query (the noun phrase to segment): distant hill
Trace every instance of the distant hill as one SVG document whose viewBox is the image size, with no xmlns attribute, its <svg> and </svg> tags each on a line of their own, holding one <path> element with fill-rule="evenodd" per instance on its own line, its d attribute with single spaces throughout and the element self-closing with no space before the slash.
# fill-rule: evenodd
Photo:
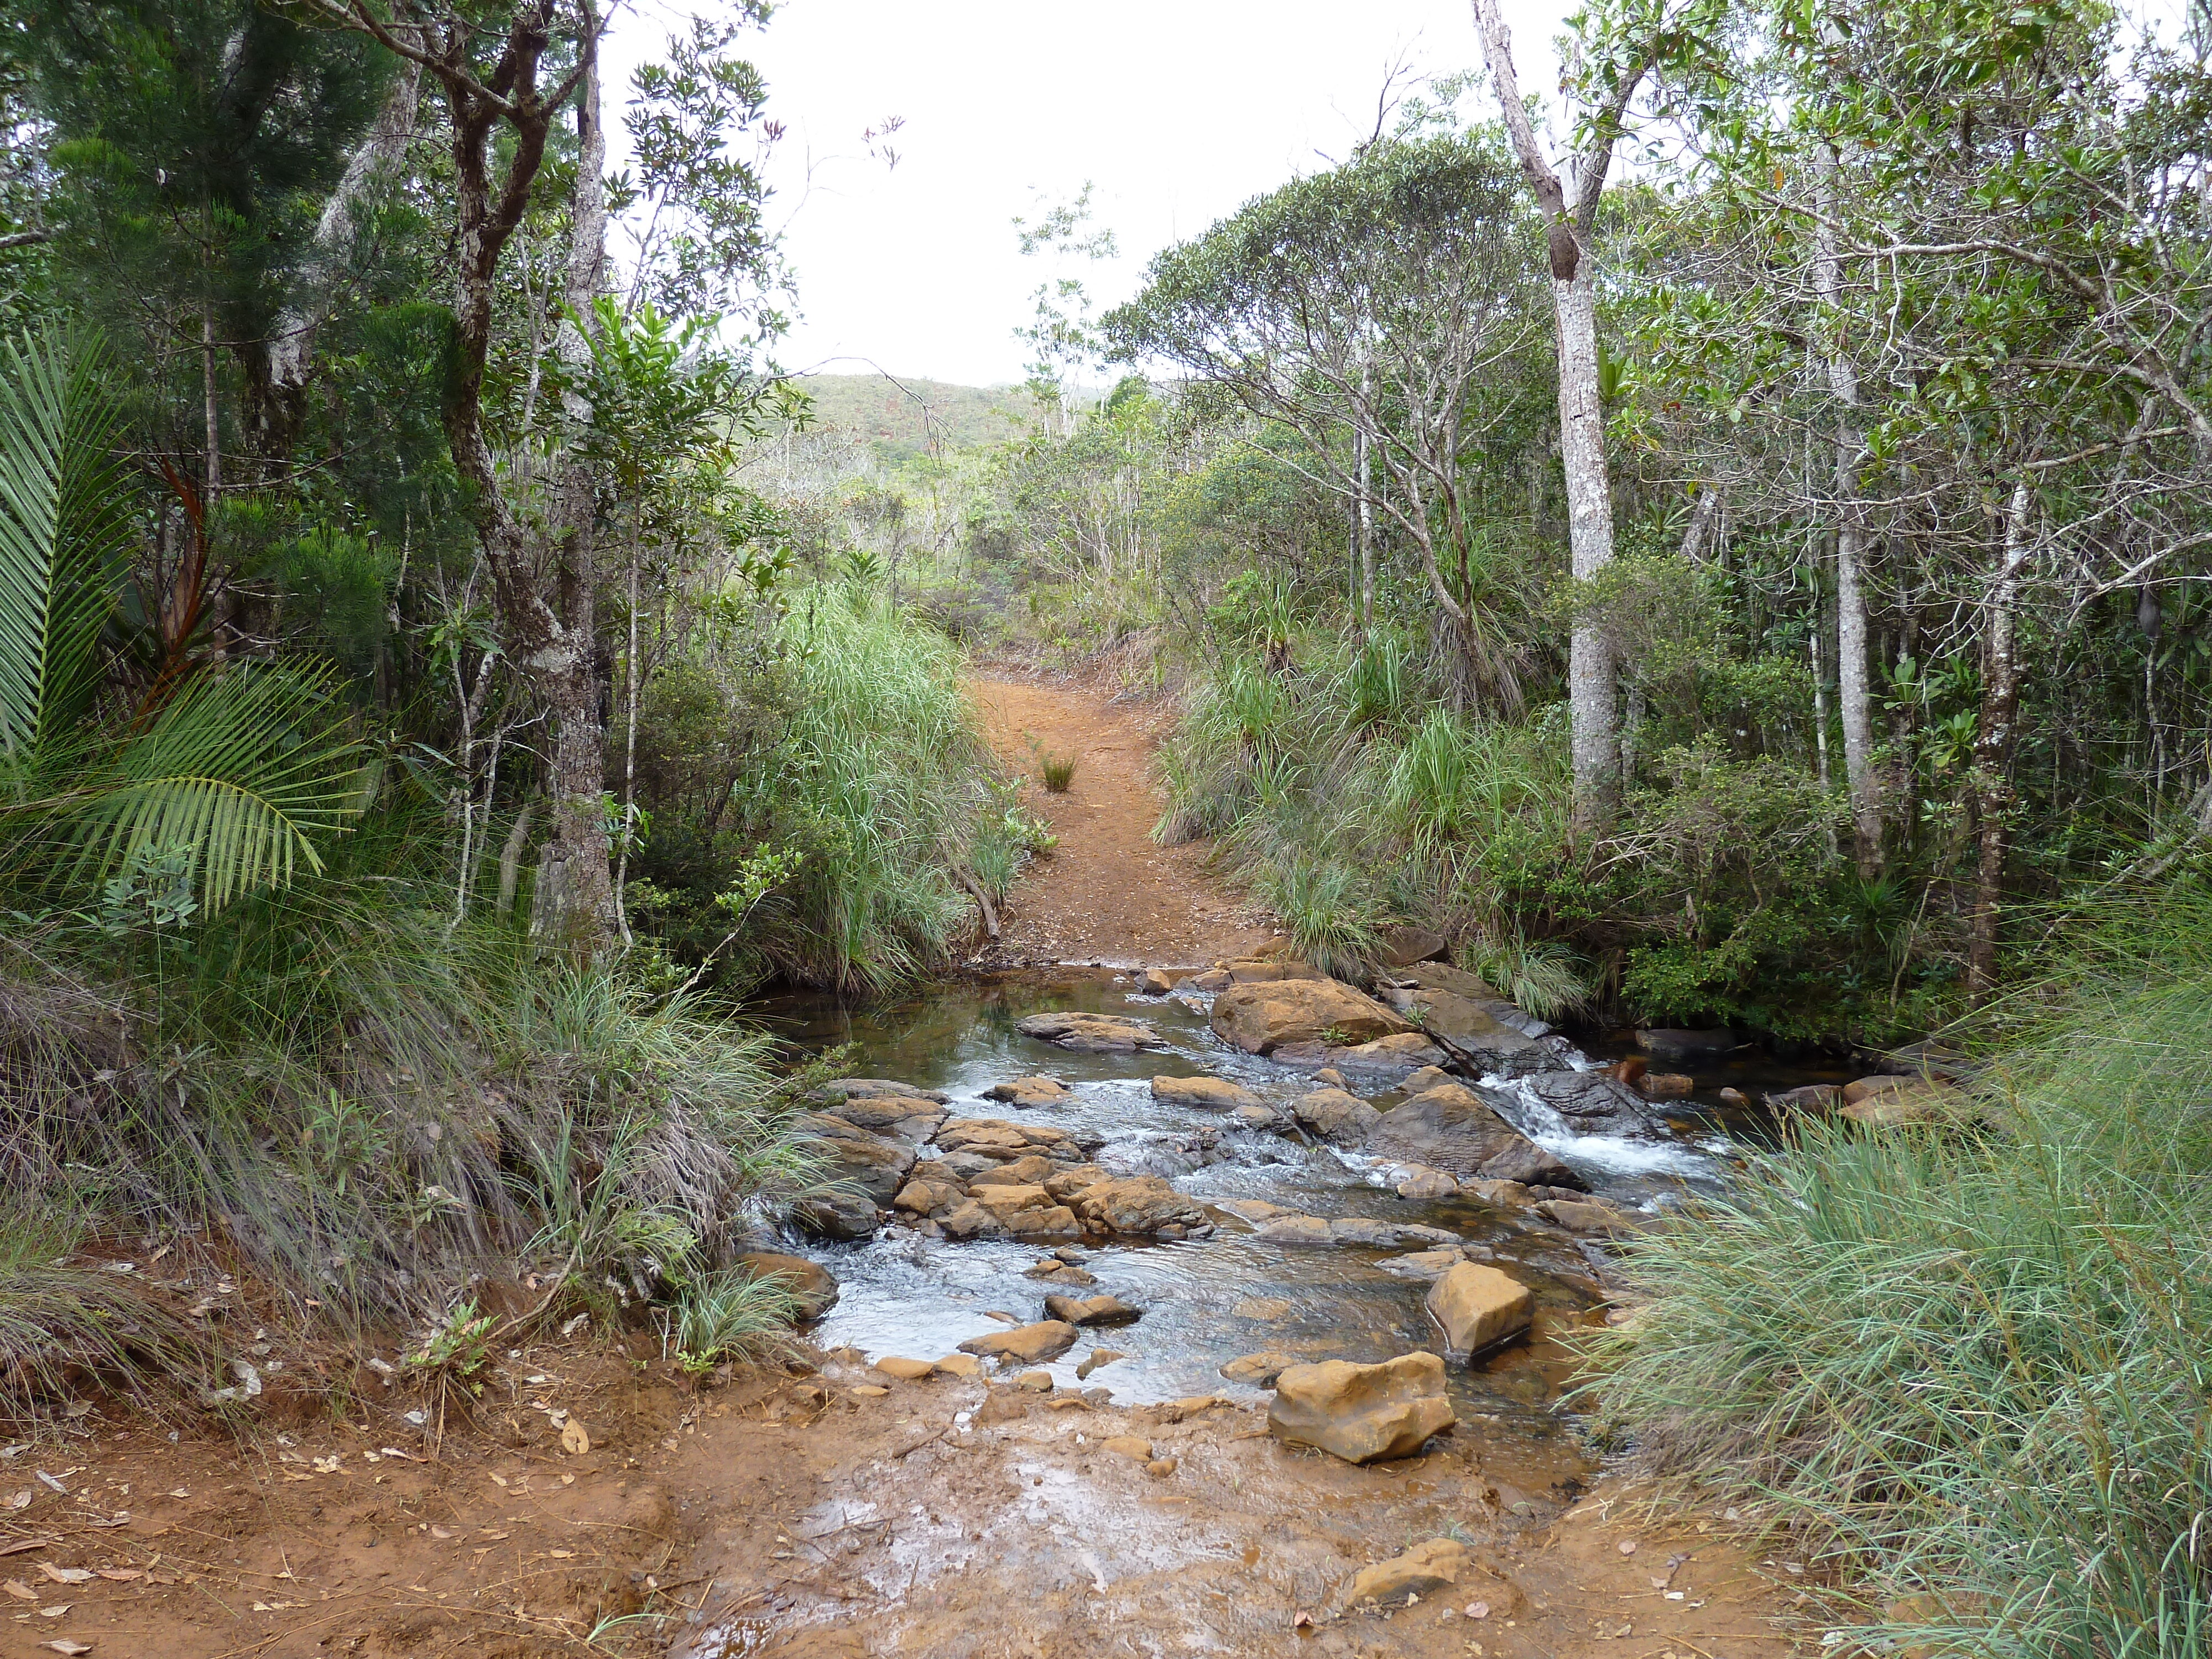
<svg viewBox="0 0 2212 1659">
<path fill-rule="evenodd" d="M 882 460 L 893 464 L 928 455 L 933 445 L 939 454 L 1007 441 L 1023 435 L 1036 421 L 1035 404 L 1023 386 L 978 388 L 902 377 L 897 382 L 877 374 L 814 374 L 799 382 L 813 401 L 816 422 L 851 430 L 872 441 Z"/>
</svg>

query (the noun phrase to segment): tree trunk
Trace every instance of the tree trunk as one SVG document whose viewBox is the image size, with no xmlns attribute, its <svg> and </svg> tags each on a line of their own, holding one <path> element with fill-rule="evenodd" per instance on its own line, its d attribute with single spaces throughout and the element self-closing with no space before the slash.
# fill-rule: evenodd
<svg viewBox="0 0 2212 1659">
<path fill-rule="evenodd" d="M 2021 568 L 2027 556 L 2030 489 L 2024 477 L 2014 488 L 2006 514 L 2002 561 L 1986 597 L 1983 697 L 1974 752 L 1974 803 L 1978 836 L 1978 871 L 1970 931 L 1967 990 L 1978 1005 L 1995 988 L 1999 914 L 2009 840 L 2012 798 L 2009 773 L 2016 744 L 2020 678 L 2016 646 L 2016 615 Z"/>
<path fill-rule="evenodd" d="M 1613 562 L 1613 520 L 1600 390 L 1594 260 L 1577 257 L 1565 280 L 1555 275 L 1553 286 L 1559 333 L 1559 392 L 1562 459 L 1568 505 L 1571 572 L 1577 582 L 1593 580 Z M 1577 619 L 1571 635 L 1569 679 L 1573 784 L 1573 825 L 1578 836 L 1598 833 L 1609 825 L 1618 805 L 1619 753 L 1616 672 L 1612 641 L 1591 623 Z"/>
<path fill-rule="evenodd" d="M 1837 676 L 1846 777 L 1852 811 L 1856 860 L 1863 874 L 1878 874 L 1883 860 L 1884 813 L 1880 774 L 1874 765 L 1866 611 L 1861 584 L 1865 546 L 1864 510 L 1856 479 L 1859 397 L 1855 368 L 1839 337 L 1836 315 L 1840 299 L 1840 270 L 1834 221 L 1836 153 L 1825 144 L 1816 152 L 1815 291 L 1829 318 L 1822 348 L 1830 392 L 1836 404 L 1833 486 L 1837 509 Z"/>
</svg>

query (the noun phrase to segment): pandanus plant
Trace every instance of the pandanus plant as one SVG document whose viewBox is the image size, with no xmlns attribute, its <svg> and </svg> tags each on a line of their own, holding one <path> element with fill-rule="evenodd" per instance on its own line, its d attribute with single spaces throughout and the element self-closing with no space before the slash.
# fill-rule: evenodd
<svg viewBox="0 0 2212 1659">
<path fill-rule="evenodd" d="M 123 603 L 142 533 L 117 447 L 121 424 L 109 356 L 95 339 L 57 326 L 0 343 L 0 878 L 62 896 L 155 860 L 193 896 L 182 910 L 213 911 L 236 896 L 321 868 L 316 840 L 343 829 L 362 805 L 362 763 L 325 667 L 214 657 L 198 620 L 204 532 L 193 501 L 185 570 L 155 602 L 134 607 L 145 616 L 136 672 L 125 672 L 131 639 Z"/>
</svg>

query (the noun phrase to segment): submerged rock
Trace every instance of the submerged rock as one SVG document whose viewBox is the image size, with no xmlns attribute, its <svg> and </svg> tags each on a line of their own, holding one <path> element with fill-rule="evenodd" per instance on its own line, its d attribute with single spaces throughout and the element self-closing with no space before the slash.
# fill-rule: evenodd
<svg viewBox="0 0 2212 1659">
<path fill-rule="evenodd" d="M 1228 1110 L 1242 1108 L 1264 1108 L 1265 1103 L 1251 1091 L 1225 1079 L 1206 1076 L 1177 1077 L 1161 1075 L 1152 1078 L 1150 1090 L 1154 1098 L 1171 1105 L 1200 1109 Z"/>
<path fill-rule="evenodd" d="M 805 1197 L 793 1206 L 792 1217 L 803 1230 L 819 1237 L 847 1241 L 866 1239 L 872 1235 L 879 1219 L 875 1204 L 867 1197 L 847 1193 L 823 1193 Z"/>
<path fill-rule="evenodd" d="M 1395 1248 L 1409 1243 L 1449 1244 L 1459 1243 L 1459 1235 L 1445 1229 L 1419 1224 L 1354 1218 L 1329 1222 L 1330 1243 L 1376 1248 Z"/>
<path fill-rule="evenodd" d="M 1601 1201 L 1548 1200 L 1536 1204 L 1536 1212 L 1571 1233 L 1585 1236 L 1626 1237 L 1642 1231 L 1644 1227 L 1637 1218 Z"/>
<path fill-rule="evenodd" d="M 1464 1358 L 1528 1329 L 1534 1321 L 1534 1292 L 1495 1267 L 1463 1261 L 1449 1268 L 1432 1285 L 1425 1301 L 1425 1310 L 1443 1334 L 1448 1352 L 1455 1358 Z"/>
<path fill-rule="evenodd" d="M 1658 1139 L 1665 1134 L 1663 1119 L 1644 1096 L 1608 1071 L 1579 1072 L 1565 1071 L 1522 1078 L 1519 1086 L 1561 1115 L 1577 1133 L 1634 1139 Z"/>
<path fill-rule="evenodd" d="M 1412 1028 L 1403 1017 L 1352 988 L 1332 980 L 1317 978 L 1234 982 L 1215 997 L 1211 1024 L 1215 1033 L 1247 1053 L 1268 1054 L 1287 1043 L 1329 1040 L 1355 1043 L 1408 1032 Z"/>
<path fill-rule="evenodd" d="M 1444 1363 L 1434 1353 L 1415 1352 L 1376 1365 L 1338 1360 L 1291 1366 L 1279 1374 L 1267 1424 L 1271 1432 L 1285 1442 L 1315 1446 L 1355 1464 L 1414 1455 L 1431 1436 L 1455 1425 L 1455 1415 L 1444 1393 Z"/>
<path fill-rule="evenodd" d="M 1125 1017 L 1069 1012 L 1034 1014 L 1018 1021 L 1016 1029 L 1024 1035 L 1072 1050 L 1085 1052 L 1132 1052 L 1141 1048 L 1164 1047 L 1164 1042 L 1149 1022 Z"/>
<path fill-rule="evenodd" d="M 1387 1259 L 1376 1264 L 1384 1270 L 1397 1275 L 1433 1284 L 1453 1267 L 1468 1260 L 1464 1250 L 1455 1246 L 1441 1246 Z"/>
<path fill-rule="evenodd" d="M 1328 1221 L 1323 1218 L 1298 1214 L 1277 1217 L 1260 1225 L 1255 1231 L 1256 1237 L 1272 1243 L 1289 1245 L 1328 1245 L 1334 1242 Z"/>
<path fill-rule="evenodd" d="M 1636 1032 L 1637 1042 L 1655 1060 L 1672 1063 L 1713 1059 L 1732 1051 L 1738 1045 L 1736 1034 L 1727 1027 L 1697 1029 L 1664 1028 L 1642 1028 Z"/>
<path fill-rule="evenodd" d="M 1779 1111 L 1830 1113 L 1844 1103 L 1844 1091 L 1842 1086 L 1831 1084 L 1809 1084 L 1778 1092 L 1767 1092 L 1763 1097 L 1767 1108 Z"/>
</svg>

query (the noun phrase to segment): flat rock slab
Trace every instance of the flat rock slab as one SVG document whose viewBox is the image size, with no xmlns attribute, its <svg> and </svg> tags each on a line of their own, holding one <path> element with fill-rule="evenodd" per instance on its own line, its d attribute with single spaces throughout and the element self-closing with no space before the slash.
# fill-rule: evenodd
<svg viewBox="0 0 2212 1659">
<path fill-rule="evenodd" d="M 1464 1249 L 1451 1246 L 1442 1246 L 1387 1259 L 1376 1264 L 1386 1272 L 1422 1282 L 1433 1283 L 1468 1259 Z"/>
<path fill-rule="evenodd" d="M 1354 1576 L 1345 1595 L 1346 1607 L 1406 1606 L 1411 1598 L 1428 1595 L 1457 1583 L 1468 1565 L 1468 1547 L 1455 1539 L 1437 1538 L 1418 1544 L 1394 1559 L 1366 1567 Z"/>
<path fill-rule="evenodd" d="M 1176 1077 L 1160 1075 L 1152 1079 L 1151 1091 L 1155 1099 L 1171 1105 L 1208 1109 L 1231 1110 L 1241 1108 L 1266 1108 L 1262 1098 L 1251 1091 L 1225 1079 L 1206 1076 Z"/>
<path fill-rule="evenodd" d="M 1351 1146 L 1363 1146 L 1383 1115 L 1364 1101 L 1340 1088 L 1324 1088 L 1291 1102 L 1291 1109 L 1297 1122 L 1314 1134 L 1334 1145 Z"/>
<path fill-rule="evenodd" d="M 1088 1230 L 1103 1233 L 1178 1239 L 1200 1239 L 1212 1237 L 1215 1228 L 1197 1202 L 1176 1190 L 1164 1178 L 1154 1176 L 1097 1179 L 1069 1196 L 1073 1209 Z"/>
<path fill-rule="evenodd" d="M 1433 1353 L 1416 1352 L 1374 1365 L 1337 1360 L 1289 1367 L 1279 1376 L 1267 1427 L 1279 1440 L 1316 1447 L 1356 1464 L 1416 1455 L 1431 1436 L 1455 1425 L 1455 1414 L 1445 1395 L 1443 1360 Z"/>
<path fill-rule="evenodd" d="M 821 1091 L 842 1100 L 858 1097 L 902 1097 L 940 1105 L 948 1101 L 946 1093 L 890 1079 L 866 1078 L 843 1078 L 822 1085 Z"/>
<path fill-rule="evenodd" d="M 1079 1339 L 1075 1326 L 1058 1320 L 1048 1320 L 1008 1330 L 994 1332 L 958 1343 L 959 1352 L 981 1358 L 996 1358 L 1003 1367 L 1018 1364 L 1035 1364 L 1048 1361 L 1066 1352 Z"/>
<path fill-rule="evenodd" d="M 1072 1050 L 1084 1052 L 1131 1052 L 1144 1048 L 1165 1047 L 1165 1042 L 1149 1022 L 1124 1017 L 1075 1012 L 1055 1012 L 1032 1015 L 1018 1021 L 1016 1029 L 1023 1034 Z"/>
<path fill-rule="evenodd" d="M 1553 1027 L 1498 995 L 1480 976 L 1440 962 L 1420 962 L 1392 970 L 1389 979 L 1394 987 L 1452 995 L 1471 1004 L 1496 1022 L 1531 1039 L 1541 1038 L 1551 1034 Z"/>
<path fill-rule="evenodd" d="M 1417 1031 L 1387 1036 L 1354 1045 L 1334 1045 L 1316 1040 L 1286 1042 L 1274 1049 L 1270 1057 L 1279 1063 L 1299 1071 L 1330 1071 L 1345 1081 L 1371 1088 L 1395 1086 L 1406 1077 L 1419 1070 L 1440 1066 L 1448 1057 L 1443 1049 Z"/>
<path fill-rule="evenodd" d="M 947 1154 L 965 1153 L 992 1162 L 1006 1163 L 1033 1152 L 1040 1153 L 1059 1163 L 1078 1163 L 1103 1143 L 1103 1136 L 1094 1132 L 1065 1129 L 1041 1123 L 980 1118 L 956 1120 L 938 1130 L 935 1145 Z"/>
<path fill-rule="evenodd" d="M 1427 1090 L 1382 1116 L 1367 1138 L 1370 1149 L 1467 1180 L 1473 1178 L 1512 1179 L 1529 1184 L 1583 1185 L 1580 1178 L 1553 1156 L 1538 1148 L 1504 1118 L 1480 1092 L 1459 1083 L 1443 1083 Z"/>
<path fill-rule="evenodd" d="M 1632 1139 L 1657 1139 L 1666 1135 L 1663 1116 L 1641 1093 L 1608 1071 L 1583 1072 L 1564 1071 L 1523 1077 L 1516 1085 L 1555 1111 L 1578 1133 Z"/>
</svg>

